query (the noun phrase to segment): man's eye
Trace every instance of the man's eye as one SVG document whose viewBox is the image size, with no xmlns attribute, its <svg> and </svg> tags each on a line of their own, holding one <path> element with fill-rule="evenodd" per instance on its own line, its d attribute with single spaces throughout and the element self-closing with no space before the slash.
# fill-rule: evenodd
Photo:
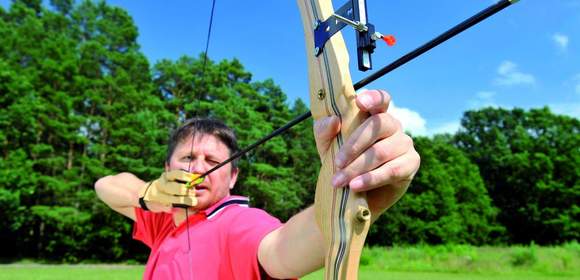
<svg viewBox="0 0 580 280">
<path fill-rule="evenodd" d="M 219 161 L 211 159 L 208 159 L 208 162 L 213 165 L 216 165 L 220 163 Z"/>
</svg>

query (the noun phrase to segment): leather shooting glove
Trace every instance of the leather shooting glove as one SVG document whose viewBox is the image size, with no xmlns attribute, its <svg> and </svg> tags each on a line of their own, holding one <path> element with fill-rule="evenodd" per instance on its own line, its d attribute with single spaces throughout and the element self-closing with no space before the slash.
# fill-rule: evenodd
<svg viewBox="0 0 580 280">
<path fill-rule="evenodd" d="M 155 202 L 165 206 L 194 206 L 197 204 L 197 200 L 195 196 L 195 185 L 199 184 L 202 179 L 199 175 L 190 173 L 182 170 L 173 170 L 171 171 L 165 172 L 156 180 L 147 183 L 140 189 L 139 196 L 139 203 L 143 209 L 148 210 L 148 208 L 145 202 Z"/>
</svg>

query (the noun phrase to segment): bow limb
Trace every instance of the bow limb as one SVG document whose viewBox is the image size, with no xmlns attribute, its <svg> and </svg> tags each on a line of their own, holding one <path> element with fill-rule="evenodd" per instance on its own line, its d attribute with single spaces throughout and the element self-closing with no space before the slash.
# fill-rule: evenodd
<svg viewBox="0 0 580 280">
<path fill-rule="evenodd" d="M 332 15 L 334 11 L 331 0 L 297 0 L 301 13 L 304 28 L 308 61 L 308 69 L 311 110 L 312 115 L 315 120 L 332 115 L 338 116 L 341 121 L 341 129 L 328 151 L 319 151 L 322 163 L 316 189 L 315 199 L 316 219 L 324 237 L 326 250 L 325 259 L 325 279 L 357 279 L 359 261 L 371 220 L 365 193 L 355 193 L 347 187 L 341 188 L 333 188 L 331 182 L 333 175 L 337 170 L 334 164 L 335 157 L 340 147 L 349 136 L 362 122 L 367 114 L 360 112 L 355 102 L 355 93 L 349 71 L 349 59 L 346 47 L 340 32 L 331 37 L 326 43 L 322 52 L 319 56 L 314 55 L 314 40 L 313 29 L 316 22 L 325 20 Z"/>
</svg>

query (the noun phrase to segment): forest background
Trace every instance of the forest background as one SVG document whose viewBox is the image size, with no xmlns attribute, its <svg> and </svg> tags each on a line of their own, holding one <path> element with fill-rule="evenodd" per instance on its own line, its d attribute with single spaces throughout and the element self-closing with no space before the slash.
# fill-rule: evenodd
<svg viewBox="0 0 580 280">
<path fill-rule="evenodd" d="M 143 245 L 131 239 L 132 224 L 97 200 L 93 188 L 94 181 L 103 176 L 127 170 L 144 179 L 154 179 L 161 174 L 169 132 L 192 114 L 219 118 L 236 130 L 241 146 L 246 146 L 307 110 L 307 106 L 300 98 L 290 105 L 284 92 L 270 79 L 255 81 L 239 60 L 208 61 L 203 74 L 203 56 L 184 56 L 176 60 L 163 60 L 151 65 L 137 43 L 138 32 L 130 15 L 122 9 L 102 3 L 53 0 L 48 7 L 38 0 L 14 0 L 8 9 L 0 8 L 0 220 L 1 260 L 12 261 L 27 258 L 51 262 L 98 262 L 145 261 L 148 251 Z M 554 114 L 547 108 L 524 110 L 492 107 L 464 112 L 458 133 L 414 138 L 415 146 L 422 158 L 421 168 L 407 194 L 372 226 L 368 239 L 368 245 L 445 244 L 497 245 L 530 244 L 553 245 L 577 241 L 580 235 L 580 181 L 580 120 L 567 116 Z M 312 203 L 319 164 L 312 164 L 317 158 L 310 120 L 265 144 L 241 160 L 241 174 L 234 192 L 251 197 L 252 204 L 284 220 Z"/>
</svg>

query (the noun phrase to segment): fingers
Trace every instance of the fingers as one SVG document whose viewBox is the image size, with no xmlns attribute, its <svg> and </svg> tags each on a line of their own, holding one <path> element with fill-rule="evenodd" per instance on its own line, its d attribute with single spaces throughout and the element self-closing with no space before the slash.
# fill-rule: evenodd
<svg viewBox="0 0 580 280">
<path fill-rule="evenodd" d="M 194 174 L 181 170 L 173 170 L 163 173 L 163 178 L 167 181 L 176 181 L 185 183 L 189 182 L 194 178 Z"/>
<path fill-rule="evenodd" d="M 204 181 L 204 178 L 199 177 L 199 174 L 194 174 L 181 170 L 173 170 L 164 173 L 163 177 L 158 186 L 160 190 L 166 193 L 176 195 L 187 195 L 192 187 L 201 183 Z M 193 186 L 189 186 L 190 183 Z"/>
<path fill-rule="evenodd" d="M 172 205 L 176 204 L 183 205 L 192 206 L 196 206 L 197 204 L 197 200 L 195 197 L 185 196 L 175 196 L 175 202 L 172 202 Z"/>
<path fill-rule="evenodd" d="M 326 153 L 332 143 L 332 142 L 340 130 L 340 122 L 338 116 L 329 116 L 315 121 L 314 126 L 314 131 L 316 144 L 319 155 Z"/>
<path fill-rule="evenodd" d="M 371 183 L 367 177 L 374 172 L 376 173 L 376 169 L 389 162 L 403 155 L 413 149 L 412 139 L 407 135 L 399 131 L 394 135 L 390 137 L 382 139 L 367 149 L 359 156 L 349 164 L 341 170 L 337 172 L 333 178 L 333 186 L 338 187 L 345 186 L 350 182 L 351 188 L 361 188 L 363 184 Z M 368 174 L 364 181 L 360 178 L 354 178 L 366 172 Z M 379 181 L 374 180 L 370 186 L 371 188 Z M 383 175 L 377 178 L 380 179 L 385 179 Z"/>
<path fill-rule="evenodd" d="M 420 158 L 417 152 L 413 150 L 412 152 L 404 154 L 365 174 L 358 176 L 351 180 L 349 185 L 352 190 L 357 191 L 365 191 L 378 188 L 387 185 L 392 185 L 398 187 L 406 187 L 411 181 L 418 169 Z"/>
<path fill-rule="evenodd" d="M 329 148 L 333 140 L 340 130 L 340 122 L 338 116 L 329 116 L 329 117 L 318 119 L 314 124 L 314 130 L 317 147 L 319 154 L 324 154 Z M 359 109 L 372 115 L 383 113 L 387 111 L 389 103 L 391 99 L 390 95 L 386 92 L 382 90 L 368 90 L 357 94 L 356 102 Z"/>
<path fill-rule="evenodd" d="M 163 192 L 157 188 L 153 188 L 145 195 L 144 200 L 148 202 L 151 201 L 161 203 L 165 205 L 181 204 L 183 205 L 194 206 L 197 204 L 197 200 L 195 197 L 195 192 L 193 191 L 190 192 L 190 195 L 173 195 Z"/>
<path fill-rule="evenodd" d="M 335 164 L 338 169 L 343 168 L 362 153 L 379 140 L 390 137 L 398 131 L 401 131 L 401 126 L 400 122 L 387 113 L 382 113 L 370 116 L 366 121 L 353 132 L 345 143 L 340 149 L 336 156 Z"/>
<path fill-rule="evenodd" d="M 389 94 L 385 91 L 381 90 L 368 90 L 357 94 L 356 103 L 360 110 L 370 113 L 372 115 L 385 112 L 387 111 L 391 98 Z"/>
<path fill-rule="evenodd" d="M 173 195 L 189 195 L 187 194 L 195 191 L 186 187 L 186 183 L 170 182 L 166 182 L 164 183 L 159 185 L 159 190 L 162 192 Z"/>
<path fill-rule="evenodd" d="M 167 207 L 177 204 L 191 206 L 197 205 L 195 189 L 187 187 L 187 184 L 193 181 L 196 182 L 200 182 L 204 180 L 200 177 L 199 179 L 197 174 L 192 174 L 182 170 L 174 170 L 163 173 L 160 179 L 153 181 L 144 188 L 144 193 L 140 194 L 146 202 L 159 206 L 158 208 L 165 212 Z"/>
</svg>

